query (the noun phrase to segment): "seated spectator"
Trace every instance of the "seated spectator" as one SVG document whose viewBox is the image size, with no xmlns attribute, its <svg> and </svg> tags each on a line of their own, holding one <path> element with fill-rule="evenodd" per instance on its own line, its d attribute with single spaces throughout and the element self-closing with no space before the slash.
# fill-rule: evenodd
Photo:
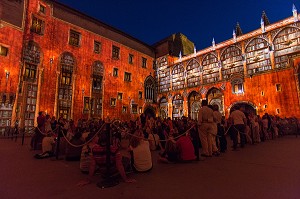
<svg viewBox="0 0 300 199">
<path fill-rule="evenodd" d="M 44 137 L 42 141 L 42 153 L 40 154 L 36 154 L 34 157 L 38 159 L 41 159 L 51 157 L 54 155 L 54 149 L 55 139 L 55 135 L 49 131 L 47 135 L 47 136 Z"/>
<path fill-rule="evenodd" d="M 102 137 L 100 140 L 98 136 L 95 136 L 92 141 L 90 145 L 91 151 L 91 156 L 89 168 L 89 175 L 88 179 L 85 180 L 78 183 L 78 186 L 83 186 L 92 182 L 92 178 L 95 172 L 96 166 L 99 165 L 100 167 L 107 164 L 107 162 L 106 161 L 106 152 L 105 140 L 104 136 L 100 136 Z M 112 161 L 108 164 L 115 164 L 116 167 L 124 182 L 130 183 L 135 182 L 135 180 L 127 177 L 125 171 L 124 167 L 122 163 L 122 156 L 117 147 L 113 145 L 111 145 L 110 150 L 111 155 L 110 160 Z M 105 134 L 100 134 L 103 135 Z"/>
<path fill-rule="evenodd" d="M 178 161 L 178 152 L 175 139 L 173 138 L 174 134 L 172 134 L 168 139 L 166 142 L 164 153 L 160 154 L 159 161 L 165 163 L 174 163 Z"/>
<path fill-rule="evenodd" d="M 70 143 L 72 144 L 71 146 L 68 142 L 66 148 L 65 159 L 68 161 L 79 161 L 81 156 L 82 146 L 79 146 L 84 144 L 84 142 L 81 136 L 81 134 L 82 133 L 78 132 L 71 138 Z M 72 146 L 73 145 L 75 146 Z"/>
<path fill-rule="evenodd" d="M 190 136 L 186 135 L 182 135 L 176 142 L 176 145 L 178 153 L 178 157 L 179 161 L 185 162 L 187 161 L 196 160 L 195 152 L 193 144 L 191 140 Z"/>
<path fill-rule="evenodd" d="M 151 152 L 149 146 L 149 142 L 143 139 L 143 134 L 141 131 L 137 130 L 134 134 L 135 137 L 132 137 L 130 141 L 130 144 L 129 149 L 131 153 L 131 159 L 132 169 L 137 172 L 146 172 L 151 170 L 152 168 L 152 159 Z"/>
</svg>

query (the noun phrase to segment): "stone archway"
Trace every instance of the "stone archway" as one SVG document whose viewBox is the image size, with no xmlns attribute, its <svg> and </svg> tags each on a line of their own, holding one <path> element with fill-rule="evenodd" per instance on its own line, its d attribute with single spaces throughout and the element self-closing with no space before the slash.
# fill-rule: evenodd
<svg viewBox="0 0 300 199">
<path fill-rule="evenodd" d="M 198 119 L 198 112 L 201 107 L 201 101 L 200 103 L 201 97 L 201 96 L 198 92 L 194 91 L 192 91 L 189 96 L 188 99 L 188 114 L 189 118 L 196 120 Z"/>
<path fill-rule="evenodd" d="M 229 111 L 230 113 L 235 110 L 239 107 L 242 107 L 243 108 L 243 112 L 247 114 L 250 114 L 251 112 L 255 114 L 256 114 L 256 106 L 252 103 L 248 101 L 239 101 L 234 103 L 230 106 L 229 107 L 230 111 Z"/>
<path fill-rule="evenodd" d="M 155 118 L 155 116 L 156 116 L 154 107 L 150 106 L 147 106 L 144 111 L 145 116 L 147 117 L 147 115 L 149 119 L 151 117 Z"/>
<path fill-rule="evenodd" d="M 168 118 L 168 102 L 166 98 L 167 97 L 163 97 L 160 99 L 159 106 L 159 118 L 160 116 L 163 120 L 164 119 Z"/>
<path fill-rule="evenodd" d="M 208 104 L 211 105 L 218 105 L 219 109 L 219 110 L 223 116 L 225 114 L 224 111 L 224 99 L 223 94 L 220 89 L 214 87 L 210 89 L 207 93 L 206 97 L 208 101 Z"/>
</svg>

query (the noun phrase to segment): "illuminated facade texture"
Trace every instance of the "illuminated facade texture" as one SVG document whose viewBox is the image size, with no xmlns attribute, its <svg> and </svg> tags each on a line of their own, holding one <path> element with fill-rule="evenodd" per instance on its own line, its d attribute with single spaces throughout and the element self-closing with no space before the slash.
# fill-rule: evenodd
<svg viewBox="0 0 300 199">
<path fill-rule="evenodd" d="M 167 55 L 166 50 L 167 40 L 159 42 L 156 46 L 160 55 L 156 61 L 157 67 L 159 115 L 163 117 L 179 118 L 183 116 L 187 116 L 196 119 L 200 104 L 201 99 L 207 99 L 210 104 L 217 104 L 224 115 L 228 116 L 233 107 L 237 104 L 245 107 L 246 111 L 251 112 L 255 112 L 260 115 L 267 113 L 284 117 L 289 117 L 293 116 L 300 117 L 299 101 L 300 59 L 300 26 L 299 17 L 295 6 L 293 9 L 293 16 L 273 24 L 270 24 L 265 13 L 263 11 L 261 22 L 261 28 L 247 34 L 243 34 L 238 23 L 233 33 L 232 39 L 216 44 L 213 39 L 211 47 L 183 56 L 176 57 Z"/>
<path fill-rule="evenodd" d="M 57 117 L 61 115 L 67 119 L 72 119 L 76 121 L 80 118 L 106 118 L 135 119 L 144 110 L 157 99 L 153 89 L 155 84 L 153 65 L 154 61 L 154 51 L 152 47 L 110 26 L 54 1 L 46 1 L 31 0 L 27 1 L 4 0 L 0 2 L 2 10 L 0 34 L 1 93 L 0 124 L 2 133 L 5 127 L 14 124 L 16 120 L 21 121 L 21 125 L 27 129 L 35 125 L 37 115 L 40 110 Z"/>
<path fill-rule="evenodd" d="M 210 104 L 218 104 L 223 114 L 227 116 L 231 108 L 238 104 L 244 105 L 248 111 L 252 109 L 261 115 L 266 112 L 284 117 L 295 116 L 300 117 L 299 102 L 300 26 L 299 17 L 295 7 L 291 17 L 270 25 L 264 12 L 262 17 L 261 28 L 244 35 L 238 25 L 232 39 L 216 44 L 214 40 L 211 47 L 198 51 L 194 50 L 194 44 L 179 32 L 150 46 L 115 28 L 52 0 L 2 0 L 0 4 L 1 8 L 0 29 L 0 98 L 1 102 L 0 113 L 0 133 L 8 126 L 12 125 L 17 121 L 27 129 L 35 125 L 37 115 L 40 110 L 57 117 L 61 115 L 67 119 L 92 118 L 118 118 L 127 120 L 136 118 L 143 112 L 163 117 L 178 118 L 182 116 L 196 117 L 202 99 L 207 98 Z"/>
</svg>

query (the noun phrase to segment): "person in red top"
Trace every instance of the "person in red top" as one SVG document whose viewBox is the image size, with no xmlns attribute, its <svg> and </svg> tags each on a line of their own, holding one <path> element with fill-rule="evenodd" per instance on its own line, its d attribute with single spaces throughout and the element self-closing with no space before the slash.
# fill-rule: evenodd
<svg viewBox="0 0 300 199">
<path fill-rule="evenodd" d="M 196 159 L 194 147 L 190 137 L 186 135 L 183 135 L 177 140 L 176 145 L 178 151 L 179 161 L 191 161 Z"/>
</svg>

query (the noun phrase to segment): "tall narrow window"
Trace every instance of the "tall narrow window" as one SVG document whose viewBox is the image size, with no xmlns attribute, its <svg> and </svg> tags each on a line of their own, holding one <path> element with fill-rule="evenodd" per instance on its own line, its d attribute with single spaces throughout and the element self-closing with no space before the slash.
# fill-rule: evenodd
<svg viewBox="0 0 300 199">
<path fill-rule="evenodd" d="M 116 46 L 112 46 L 112 58 L 115 59 L 119 59 L 120 57 L 120 48 Z"/>
<path fill-rule="evenodd" d="M 110 105 L 112 106 L 116 106 L 116 98 L 111 98 Z"/>
<path fill-rule="evenodd" d="M 25 66 L 24 79 L 28 81 L 34 81 L 36 79 L 37 67 L 37 66 L 33 64 L 25 63 Z"/>
<path fill-rule="evenodd" d="M 147 67 L 147 59 L 143 57 L 142 58 L 142 67 L 145 68 Z"/>
<path fill-rule="evenodd" d="M 129 54 L 128 61 L 129 64 L 133 64 L 133 60 L 134 56 L 131 54 Z"/>
<path fill-rule="evenodd" d="M 282 90 L 281 84 L 276 84 L 276 90 L 277 92 L 281 92 Z"/>
<path fill-rule="evenodd" d="M 75 46 L 79 46 L 80 44 L 80 33 L 73 30 L 70 30 L 69 40 L 69 44 Z"/>
<path fill-rule="evenodd" d="M 124 81 L 129 82 L 131 81 L 131 73 L 125 72 L 124 77 Z"/>
<path fill-rule="evenodd" d="M 94 41 L 94 53 L 99 54 L 100 54 L 101 50 L 101 43 L 97 41 Z"/>
<path fill-rule="evenodd" d="M 235 78 L 231 80 L 232 88 L 232 93 L 235 94 L 239 94 L 244 93 L 243 80 L 240 78 Z"/>
<path fill-rule="evenodd" d="M 118 68 L 113 68 L 113 76 L 116 77 L 118 76 Z"/>
<path fill-rule="evenodd" d="M 155 81 L 153 77 L 152 76 L 148 76 L 145 81 L 144 84 L 144 92 L 145 100 L 148 102 L 156 102 L 156 94 L 155 89 L 156 91 L 155 82 Z"/>
</svg>

